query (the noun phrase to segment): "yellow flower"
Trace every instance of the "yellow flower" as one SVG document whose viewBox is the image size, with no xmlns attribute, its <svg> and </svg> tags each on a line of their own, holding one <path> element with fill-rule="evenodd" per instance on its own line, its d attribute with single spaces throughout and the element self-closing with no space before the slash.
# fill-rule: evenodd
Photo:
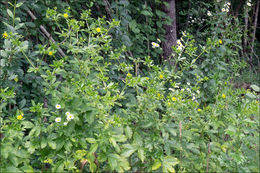
<svg viewBox="0 0 260 173">
<path fill-rule="evenodd" d="M 129 74 L 128 72 L 127 77 L 131 77 L 132 76 L 130 72 Z"/>
<path fill-rule="evenodd" d="M 163 79 L 163 75 L 161 73 L 159 77 L 161 79 Z"/>
<path fill-rule="evenodd" d="M 47 54 L 50 56 L 54 55 L 53 54 L 53 52 L 51 51 Z"/>
<path fill-rule="evenodd" d="M 202 110 L 200 108 L 196 111 L 201 112 Z"/>
<path fill-rule="evenodd" d="M 178 100 L 174 97 L 172 97 L 172 101 L 175 101 Z"/>
<path fill-rule="evenodd" d="M 169 107 L 171 103 L 169 101 L 168 103 Z"/>
<path fill-rule="evenodd" d="M 160 97 L 160 93 L 158 93 L 157 96 Z"/>
<path fill-rule="evenodd" d="M 260 102 L 256 101 L 256 105 L 257 104 Z"/>
<path fill-rule="evenodd" d="M 97 32 L 101 32 L 101 30 L 99 27 L 97 28 L 96 29 Z"/>
<path fill-rule="evenodd" d="M 2 38 L 7 38 L 8 36 L 7 32 L 4 32 L 2 36 L 4 37 Z"/>
<path fill-rule="evenodd" d="M 47 163 L 52 164 L 53 162 L 53 160 L 49 158 L 45 160 L 44 159 L 44 163 Z"/>
<path fill-rule="evenodd" d="M 222 44 L 223 43 L 221 39 L 219 39 L 219 44 Z"/>
<path fill-rule="evenodd" d="M 147 80 L 149 80 L 149 77 L 144 78 Z"/>
<path fill-rule="evenodd" d="M 222 98 L 224 98 L 225 100 L 226 96 L 225 94 L 224 94 L 222 94 Z"/>
<path fill-rule="evenodd" d="M 189 119 L 190 120 L 192 120 L 191 116 Z"/>
<path fill-rule="evenodd" d="M 63 14 L 64 18 L 68 18 L 68 14 L 66 13 Z"/>
<path fill-rule="evenodd" d="M 23 117 L 22 113 L 21 115 L 18 115 L 17 118 L 19 120 L 21 120 Z"/>
</svg>

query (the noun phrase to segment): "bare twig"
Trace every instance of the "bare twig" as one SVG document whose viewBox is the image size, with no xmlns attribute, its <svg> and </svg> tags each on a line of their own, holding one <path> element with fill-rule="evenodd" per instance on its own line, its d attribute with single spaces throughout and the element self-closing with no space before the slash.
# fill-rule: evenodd
<svg viewBox="0 0 260 173">
<path fill-rule="evenodd" d="M 51 35 L 45 28 L 43 25 L 40 25 L 40 29 L 48 39 L 52 41 L 54 43 L 56 43 L 52 36 Z M 33 13 L 28 9 L 27 12 L 32 19 L 35 20 L 37 19 Z M 60 48 L 58 48 L 58 53 L 59 51 L 60 56 L 65 57 L 66 56 L 62 49 Z"/>
</svg>

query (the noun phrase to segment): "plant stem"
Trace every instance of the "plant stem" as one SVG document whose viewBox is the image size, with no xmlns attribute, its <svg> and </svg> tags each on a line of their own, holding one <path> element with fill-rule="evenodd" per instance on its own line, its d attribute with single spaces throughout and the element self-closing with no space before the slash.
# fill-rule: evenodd
<svg viewBox="0 0 260 173">
<path fill-rule="evenodd" d="M 14 28 L 15 21 L 15 17 L 16 5 L 16 0 L 15 1 L 14 5 L 13 18 L 13 26 Z"/>
</svg>

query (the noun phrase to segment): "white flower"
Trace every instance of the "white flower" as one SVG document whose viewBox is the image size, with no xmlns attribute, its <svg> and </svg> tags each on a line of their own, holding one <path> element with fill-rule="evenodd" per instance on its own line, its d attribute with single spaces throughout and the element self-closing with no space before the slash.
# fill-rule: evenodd
<svg viewBox="0 0 260 173">
<path fill-rule="evenodd" d="M 69 112 L 64 113 L 68 116 L 69 114 L 70 116 L 70 112 Z"/>
<path fill-rule="evenodd" d="M 56 109 L 61 109 L 61 105 L 60 104 L 56 104 L 55 108 L 56 106 Z"/>
<path fill-rule="evenodd" d="M 64 126 L 66 126 L 68 123 L 69 122 L 64 122 Z"/>
<path fill-rule="evenodd" d="M 200 92 L 201 91 L 197 90 L 197 93 L 200 94 Z"/>
<path fill-rule="evenodd" d="M 229 12 L 229 9 L 227 8 L 222 8 L 222 12 Z"/>
<path fill-rule="evenodd" d="M 160 44 L 161 42 L 161 41 L 158 37 L 157 40 Z"/>
<path fill-rule="evenodd" d="M 73 114 L 69 114 L 68 116 L 67 114 L 67 120 L 70 121 L 73 119 L 74 119 L 74 115 Z"/>
<path fill-rule="evenodd" d="M 194 101 L 196 99 L 193 95 L 192 101 Z"/>
<path fill-rule="evenodd" d="M 61 122 L 61 118 L 59 117 L 58 116 L 55 120 L 55 122 Z"/>
<path fill-rule="evenodd" d="M 247 6 L 251 7 L 253 5 L 249 2 L 247 2 Z"/>
<path fill-rule="evenodd" d="M 209 16 L 213 16 L 212 15 L 210 11 L 207 11 L 207 15 Z"/>
<path fill-rule="evenodd" d="M 194 23 L 194 20 L 190 21 L 193 23 Z"/>
<path fill-rule="evenodd" d="M 190 85 L 189 81 L 188 83 L 187 81 L 187 85 Z"/>
<path fill-rule="evenodd" d="M 183 48 L 184 47 L 179 39 L 177 41 L 177 50 L 181 51 Z"/>
<path fill-rule="evenodd" d="M 158 49 L 159 45 L 160 44 L 153 42 L 151 43 L 153 48 L 156 48 L 157 47 Z"/>
</svg>

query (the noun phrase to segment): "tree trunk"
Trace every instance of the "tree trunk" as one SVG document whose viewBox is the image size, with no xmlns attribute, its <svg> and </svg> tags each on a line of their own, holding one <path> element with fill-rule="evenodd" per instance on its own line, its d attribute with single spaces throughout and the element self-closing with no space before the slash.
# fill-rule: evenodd
<svg viewBox="0 0 260 173">
<path fill-rule="evenodd" d="M 164 57 L 165 59 L 170 58 L 172 53 L 172 48 L 170 48 L 174 45 L 176 45 L 177 38 L 177 34 L 176 17 L 176 7 L 175 0 L 165 0 L 166 3 L 168 3 L 168 5 L 164 5 L 163 8 L 164 11 L 168 17 L 172 20 L 170 25 L 164 25 L 164 28 L 166 32 L 165 39 L 166 39 L 164 43 L 163 42 L 163 47 Z"/>
<path fill-rule="evenodd" d="M 254 14 L 254 18 L 253 31 L 252 35 L 251 48 L 251 52 L 249 61 L 253 64 L 253 58 L 254 48 L 255 34 L 256 36 L 257 21 L 258 17 L 259 9 L 260 0 L 258 0 L 256 5 L 256 9 Z"/>
</svg>

